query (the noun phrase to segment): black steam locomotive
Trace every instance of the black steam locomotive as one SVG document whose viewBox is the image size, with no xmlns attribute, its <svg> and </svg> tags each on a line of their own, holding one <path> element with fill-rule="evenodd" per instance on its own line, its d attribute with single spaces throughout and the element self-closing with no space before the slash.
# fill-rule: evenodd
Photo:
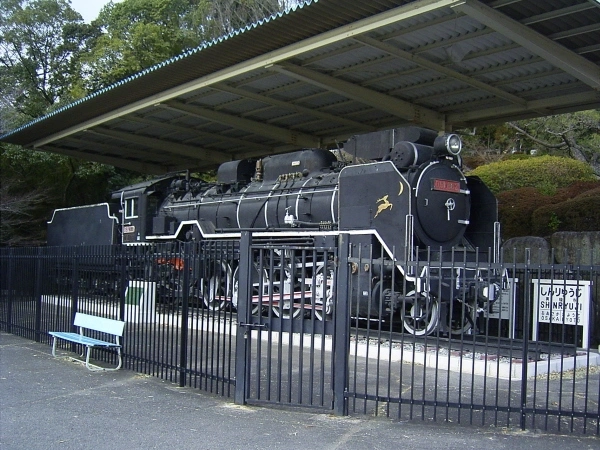
<svg viewBox="0 0 600 450">
<path fill-rule="evenodd" d="M 290 243 L 308 237 L 334 240 L 341 233 L 347 234 L 354 247 L 372 250 L 369 257 L 390 262 L 380 275 L 363 270 L 352 270 L 352 277 L 361 278 L 350 295 L 355 303 L 353 310 L 359 317 L 380 317 L 382 309 L 390 316 L 397 312 L 402 316 L 405 329 L 414 334 L 428 334 L 439 328 L 462 333 L 472 326 L 478 307 L 486 301 L 494 301 L 498 288 L 495 277 L 477 267 L 471 270 L 454 268 L 450 261 L 491 261 L 497 256 L 499 241 L 496 198 L 478 178 L 465 176 L 461 170 L 461 139 L 455 134 L 439 135 L 431 130 L 409 127 L 355 136 L 337 150 L 310 149 L 253 160 L 241 160 L 224 163 L 218 168 L 216 184 L 179 174 L 133 185 L 115 192 L 110 203 L 55 211 L 48 230 L 48 245 L 111 244 L 138 245 L 155 242 L 239 239 L 242 230 L 252 230 L 254 236 L 264 239 L 285 239 Z M 279 280 L 280 291 L 292 292 L 301 279 L 330 286 L 318 299 L 319 318 L 331 313 L 331 293 L 332 275 L 325 261 L 313 261 L 309 274 L 291 270 L 287 280 Z M 224 267 L 227 299 L 236 304 L 237 290 L 235 267 Z M 423 269 L 409 269 L 405 262 L 423 259 L 423 251 L 441 262 Z M 201 280 L 207 307 L 223 307 L 227 302 L 210 300 L 211 280 Z M 294 316 L 301 310 L 291 300 L 275 312 L 285 317 Z M 450 318 L 456 306 L 468 314 L 461 313 L 458 321 Z M 365 300 L 378 297 L 379 303 Z"/>
</svg>

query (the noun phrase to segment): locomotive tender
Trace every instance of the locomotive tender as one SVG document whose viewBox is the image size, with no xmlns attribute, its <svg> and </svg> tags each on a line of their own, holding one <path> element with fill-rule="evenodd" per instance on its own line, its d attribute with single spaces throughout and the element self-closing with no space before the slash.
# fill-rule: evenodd
<svg viewBox="0 0 600 450">
<path fill-rule="evenodd" d="M 377 260 L 390 262 L 376 273 L 376 264 L 369 270 L 352 266 L 351 277 L 356 277 L 350 296 L 354 315 L 366 318 L 399 313 L 407 331 L 421 336 L 437 330 L 463 332 L 473 327 L 478 309 L 486 302 L 494 301 L 499 289 L 496 276 L 485 268 L 463 269 L 453 267 L 456 260 L 493 262 L 498 257 L 500 241 L 496 198 L 478 178 L 465 176 L 461 169 L 461 139 L 454 134 L 440 136 L 433 131 L 412 126 L 352 137 L 338 153 L 322 149 L 310 149 L 253 160 L 241 160 L 224 163 L 218 168 L 216 184 L 178 174 L 126 187 L 114 193 L 110 204 L 57 210 L 49 224 L 48 245 L 115 243 L 134 245 L 155 242 L 239 239 L 242 230 L 250 230 L 259 238 L 300 242 L 309 237 L 317 242 L 333 242 L 340 233 L 348 234 L 351 244 Z M 290 265 L 283 280 L 270 280 L 271 286 L 278 284 L 277 292 L 287 294 L 286 300 L 278 303 L 275 313 L 284 317 L 296 316 L 302 309 L 295 302 L 294 292 L 301 283 L 322 287 L 312 307 L 319 311 L 319 319 L 331 313 L 333 274 L 327 261 L 312 261 L 307 272 L 299 273 L 291 256 L 279 254 L 279 263 Z M 218 278 L 227 278 L 219 294 L 217 277 L 200 281 L 206 305 L 212 308 L 223 307 L 229 302 L 237 303 L 236 268 L 223 261 Z M 423 259 L 423 254 L 441 261 L 416 273 L 403 262 Z M 255 296 L 255 302 L 261 303 L 260 296 Z M 102 236 L 102 242 L 93 241 Z"/>
</svg>

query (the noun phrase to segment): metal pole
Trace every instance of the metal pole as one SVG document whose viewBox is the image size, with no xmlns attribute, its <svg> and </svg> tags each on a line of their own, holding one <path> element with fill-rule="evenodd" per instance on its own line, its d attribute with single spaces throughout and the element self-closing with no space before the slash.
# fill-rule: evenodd
<svg viewBox="0 0 600 450">
<path fill-rule="evenodd" d="M 12 318 L 13 296 L 12 275 L 14 263 L 14 259 L 16 258 L 14 249 L 9 247 L 8 251 L 8 255 L 7 270 L 8 270 L 7 277 L 7 289 L 8 295 L 7 302 L 8 300 L 6 322 L 7 320 L 7 332 L 12 334 Z"/>
<path fill-rule="evenodd" d="M 183 388 L 186 384 L 187 358 L 188 325 L 189 313 L 189 300 L 190 278 L 190 272 L 191 264 L 189 255 L 191 243 L 185 243 L 183 246 L 183 257 L 184 265 L 183 263 L 182 300 L 181 329 L 180 356 L 180 373 L 179 386 Z"/>
<path fill-rule="evenodd" d="M 240 250 L 238 293 L 237 318 L 238 328 L 236 336 L 235 377 L 236 382 L 235 386 L 234 401 L 237 404 L 246 404 L 247 382 L 247 373 L 250 368 L 247 359 L 250 342 L 247 333 L 250 330 L 241 324 L 247 324 L 250 318 L 249 313 L 251 309 L 248 304 L 251 300 L 251 290 L 252 278 L 251 274 L 252 254 L 252 238 L 251 233 L 247 231 L 241 232 Z"/>
<path fill-rule="evenodd" d="M 35 308 L 35 338 L 36 342 L 41 342 L 41 305 L 42 296 L 41 292 L 42 274 L 43 263 L 42 265 L 43 257 L 42 253 L 44 248 L 40 247 L 38 249 L 38 255 L 36 263 L 35 280 L 34 290 Z"/>
<path fill-rule="evenodd" d="M 530 332 L 530 325 L 531 315 L 530 311 L 531 307 L 531 296 L 530 265 L 531 261 L 530 254 L 530 249 L 525 249 L 525 256 L 524 291 L 523 331 L 522 365 L 521 384 L 520 424 L 522 430 L 526 430 L 526 414 L 525 410 L 527 406 L 527 364 L 529 348 Z"/>
<path fill-rule="evenodd" d="M 334 329 L 333 340 L 334 362 L 333 384 L 334 398 L 334 414 L 338 416 L 347 415 L 347 404 L 345 396 L 347 390 L 349 365 L 349 339 L 350 331 L 349 327 L 350 323 L 349 319 L 350 315 L 350 302 L 348 290 L 349 283 L 350 267 L 348 262 L 349 256 L 349 234 L 340 234 L 338 242 L 337 279 L 335 290 Z"/>
</svg>

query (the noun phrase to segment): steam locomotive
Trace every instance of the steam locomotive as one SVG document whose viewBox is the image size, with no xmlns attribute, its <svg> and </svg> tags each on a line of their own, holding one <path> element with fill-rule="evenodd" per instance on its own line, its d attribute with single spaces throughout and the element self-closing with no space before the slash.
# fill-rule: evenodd
<svg viewBox="0 0 600 450">
<path fill-rule="evenodd" d="M 369 250 L 371 259 L 392 264 L 372 264 L 372 270 L 351 270 L 353 311 L 356 316 L 365 318 L 399 314 L 407 331 L 417 335 L 430 334 L 439 328 L 450 332 L 464 332 L 471 327 L 481 304 L 494 301 L 499 289 L 496 275 L 478 267 L 467 269 L 469 262 L 492 261 L 498 256 L 500 239 L 496 199 L 480 179 L 463 175 L 460 153 L 463 144 L 457 134 L 438 135 L 435 131 L 414 127 L 407 127 L 355 136 L 336 150 L 309 149 L 252 160 L 230 161 L 219 166 L 214 184 L 179 173 L 126 187 L 113 193 L 111 203 L 57 210 L 49 223 L 48 245 L 107 244 L 140 245 L 157 242 L 239 239 L 243 230 L 251 230 L 256 237 L 293 243 L 309 238 L 332 242 L 343 232 L 354 248 Z M 278 302 L 276 314 L 293 318 L 304 309 L 295 304 L 293 292 L 300 284 L 322 286 L 314 306 L 322 319 L 332 312 L 333 271 L 327 261 L 313 261 L 298 271 L 293 256 L 280 253 L 278 264 L 287 264 L 290 268 L 280 280 L 266 280 L 279 286 L 277 292 L 289 294 L 286 301 Z M 217 294 L 215 276 L 200 281 L 206 305 L 212 308 L 223 308 L 230 302 L 236 307 L 238 287 L 236 269 L 231 263 L 223 263 L 218 278 L 225 278 L 225 287 Z M 440 262 L 423 268 L 405 262 L 422 260 L 425 253 Z M 458 257 L 464 264 L 462 269 L 454 266 Z M 261 295 L 255 295 L 258 308 L 262 305 Z"/>
</svg>

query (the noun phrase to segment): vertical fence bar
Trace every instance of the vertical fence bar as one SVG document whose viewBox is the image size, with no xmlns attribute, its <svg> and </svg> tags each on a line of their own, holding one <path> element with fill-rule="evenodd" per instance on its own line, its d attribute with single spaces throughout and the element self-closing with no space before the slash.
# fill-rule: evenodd
<svg viewBox="0 0 600 450">
<path fill-rule="evenodd" d="M 249 312 L 252 308 L 248 304 L 252 298 L 252 293 L 250 290 L 250 286 L 252 278 L 252 236 L 248 231 L 241 232 L 240 251 L 238 295 L 238 327 L 236 339 L 235 385 L 234 402 L 241 405 L 246 404 L 247 393 L 246 390 L 250 365 L 250 361 L 247 360 L 248 350 L 250 339 L 247 338 L 246 331 L 240 324 L 249 322 Z"/>
<path fill-rule="evenodd" d="M 334 356 L 333 385 L 334 397 L 333 401 L 334 405 L 334 414 L 339 416 L 348 415 L 348 405 L 346 399 L 346 394 L 348 386 L 349 374 L 350 321 L 350 309 L 349 288 L 350 281 L 349 244 L 349 235 L 345 234 L 340 234 L 338 242 L 337 277 L 335 289 L 336 293 L 334 315 L 334 323 L 333 346 Z"/>
<path fill-rule="evenodd" d="M 530 264 L 531 260 L 530 256 L 529 249 L 526 249 L 525 256 L 526 260 L 525 264 L 524 281 L 524 290 L 523 331 L 522 363 L 521 384 L 520 419 L 520 426 L 522 430 L 526 430 L 527 387 L 527 364 L 529 348 L 530 330 L 530 325 L 531 315 L 530 311 L 532 303 L 531 299 Z"/>
<path fill-rule="evenodd" d="M 35 286 L 34 290 L 35 312 L 35 342 L 41 342 L 41 316 L 42 300 L 41 285 L 42 281 L 43 257 L 42 253 L 44 248 L 40 247 L 37 250 L 37 257 L 35 269 L 34 280 Z"/>
<path fill-rule="evenodd" d="M 180 369 L 179 386 L 183 388 L 186 384 L 187 358 L 188 334 L 189 304 L 190 269 L 190 244 L 186 242 L 183 246 L 183 270 L 182 279 L 180 285 L 182 290 L 181 323 L 180 327 L 181 331 L 180 346 L 180 361 L 179 365 Z"/>
<path fill-rule="evenodd" d="M 7 302 L 6 321 L 7 325 L 6 328 L 8 333 L 12 333 L 12 320 L 13 298 L 14 291 L 13 286 L 13 272 L 15 256 L 15 250 L 9 247 L 8 252 L 8 263 L 4 263 L 8 265 L 7 282 L 7 290 L 8 288 Z"/>
</svg>

